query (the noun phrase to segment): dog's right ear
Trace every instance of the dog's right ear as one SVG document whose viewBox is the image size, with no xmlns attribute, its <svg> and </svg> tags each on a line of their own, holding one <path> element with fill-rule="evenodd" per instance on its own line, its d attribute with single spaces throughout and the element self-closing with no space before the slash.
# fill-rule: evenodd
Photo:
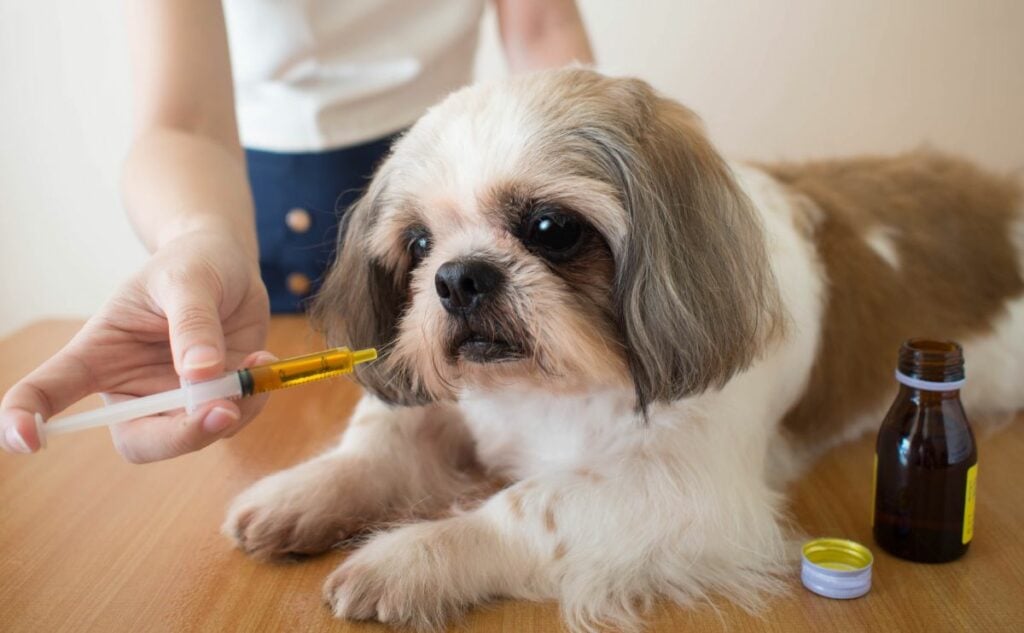
<svg viewBox="0 0 1024 633">
<path fill-rule="evenodd" d="M 375 347 L 380 355 L 376 361 L 356 367 L 355 378 L 360 384 L 387 403 L 411 406 L 430 402 L 430 398 L 420 390 L 414 388 L 406 370 L 396 367 L 389 360 L 390 351 L 397 334 L 397 327 L 408 301 L 408 272 L 391 269 L 382 259 L 371 254 L 367 246 L 370 231 L 379 213 L 383 178 L 378 176 L 364 195 L 349 209 L 340 226 L 335 259 L 309 311 L 315 328 L 323 333 L 330 346 L 344 345 L 354 349 Z"/>
<path fill-rule="evenodd" d="M 589 147 L 590 164 L 597 165 L 620 193 L 629 229 L 617 259 L 613 299 L 640 410 L 645 412 L 652 402 L 670 402 L 725 385 L 737 373 L 749 367 L 784 324 L 760 218 L 729 166 L 709 142 L 695 113 L 656 92 L 647 83 L 633 79 L 609 79 L 591 75 L 582 79 L 598 85 L 600 98 L 618 105 L 618 115 L 599 118 L 576 132 Z M 605 104 L 599 112 L 609 111 Z"/>
</svg>

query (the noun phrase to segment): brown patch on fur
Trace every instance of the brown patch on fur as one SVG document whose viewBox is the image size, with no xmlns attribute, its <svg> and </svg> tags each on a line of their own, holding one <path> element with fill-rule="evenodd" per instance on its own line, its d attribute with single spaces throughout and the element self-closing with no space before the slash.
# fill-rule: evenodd
<svg viewBox="0 0 1024 633">
<path fill-rule="evenodd" d="M 481 472 L 473 486 L 461 494 L 454 500 L 449 509 L 452 515 L 473 510 L 502 490 L 508 487 L 509 483 L 507 479 L 491 475 Z M 524 484 L 521 489 L 526 489 Z"/>
<path fill-rule="evenodd" d="M 562 559 L 566 555 L 568 547 L 565 543 L 560 541 L 556 546 L 553 553 L 553 559 L 557 561 Z"/>
<path fill-rule="evenodd" d="M 557 532 L 557 526 L 555 518 L 555 504 L 557 500 L 553 498 L 550 500 L 545 509 L 543 517 L 544 526 L 547 531 L 553 533 Z"/>
<path fill-rule="evenodd" d="M 810 240 L 813 240 L 818 226 L 822 220 L 822 212 L 815 203 L 803 194 L 791 191 L 788 197 L 793 211 L 793 222 L 798 232 L 804 237 Z"/>
<path fill-rule="evenodd" d="M 588 468 L 582 467 L 574 470 L 575 474 L 594 483 L 604 481 L 605 477 L 602 475 Z"/>
<path fill-rule="evenodd" d="M 827 295 L 821 344 L 806 393 L 785 419 L 785 426 L 807 440 L 825 440 L 859 416 L 877 413 L 896 390 L 892 376 L 899 344 L 909 337 L 933 337 L 963 340 L 986 333 L 1003 313 L 1006 301 L 1024 292 L 1017 253 L 1010 239 L 1014 222 L 1019 222 L 1020 189 L 1010 180 L 992 176 L 964 161 L 923 150 L 892 158 L 867 158 L 764 167 L 780 181 L 814 202 L 821 211 L 814 228 L 814 239 L 827 276 Z M 894 268 L 864 241 L 871 230 L 885 230 L 898 255 L 899 265 Z"/>
<path fill-rule="evenodd" d="M 512 515 L 517 519 L 524 519 L 523 502 L 521 491 L 512 490 L 507 493 L 507 498 Z"/>
</svg>

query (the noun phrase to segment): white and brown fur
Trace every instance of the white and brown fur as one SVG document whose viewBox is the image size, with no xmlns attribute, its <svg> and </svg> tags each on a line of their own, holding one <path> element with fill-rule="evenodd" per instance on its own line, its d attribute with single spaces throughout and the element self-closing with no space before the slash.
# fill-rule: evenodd
<svg viewBox="0 0 1024 633">
<path fill-rule="evenodd" d="M 781 485 L 825 447 L 875 427 L 895 390 L 891 374 L 900 341 L 911 336 L 951 337 L 964 343 L 969 379 L 963 395 L 970 413 L 1024 408 L 1024 227 L 1017 185 L 936 153 L 782 166 L 729 165 L 711 148 L 695 115 L 636 80 L 608 78 L 586 70 L 563 70 L 462 90 L 432 110 L 400 140 L 346 221 L 341 254 L 318 300 L 317 315 L 332 342 L 382 348 L 382 359 L 358 374 L 368 391 L 336 449 L 257 483 L 234 502 L 224 530 L 243 549 L 259 557 L 319 552 L 365 530 L 373 535 L 326 580 L 325 598 L 337 616 L 428 628 L 440 626 L 469 607 L 494 598 L 557 599 L 569 626 L 628 628 L 660 597 L 685 605 L 720 593 L 751 607 L 781 586 L 780 574 L 790 574 Z M 463 257 L 483 258 L 502 269 L 507 281 L 473 328 L 496 338 L 516 338 L 518 354 L 501 362 L 469 362 L 450 350 L 458 328 L 439 302 L 433 279 L 441 263 Z M 550 262 L 524 246 L 515 229 L 522 217 L 538 207 L 562 209 L 590 225 L 579 253 L 569 262 Z M 414 269 L 407 250 L 410 225 L 430 231 L 432 249 Z M 487 477 L 504 478 L 509 485 L 466 507 Z"/>
</svg>

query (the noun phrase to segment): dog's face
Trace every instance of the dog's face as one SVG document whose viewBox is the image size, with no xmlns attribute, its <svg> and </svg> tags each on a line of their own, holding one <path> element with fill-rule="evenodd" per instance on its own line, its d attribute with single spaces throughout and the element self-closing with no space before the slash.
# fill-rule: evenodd
<svg viewBox="0 0 1024 633">
<path fill-rule="evenodd" d="M 331 343 L 380 347 L 382 359 L 358 372 L 360 382 L 385 400 L 408 405 L 458 397 L 461 389 L 532 383 L 555 392 L 632 385 L 641 408 L 719 385 L 753 360 L 775 320 L 775 293 L 757 220 L 725 164 L 709 145 L 694 114 L 635 80 L 611 79 L 589 71 L 565 69 L 516 78 L 499 85 L 467 88 L 432 109 L 398 142 L 361 199 L 345 217 L 338 258 L 313 309 Z"/>
</svg>

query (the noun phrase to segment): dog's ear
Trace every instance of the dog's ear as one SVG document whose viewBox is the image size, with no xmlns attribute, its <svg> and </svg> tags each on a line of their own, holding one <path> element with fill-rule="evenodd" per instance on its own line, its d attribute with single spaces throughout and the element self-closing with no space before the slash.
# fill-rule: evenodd
<svg viewBox="0 0 1024 633">
<path fill-rule="evenodd" d="M 614 302 L 641 411 L 655 401 L 670 401 L 725 384 L 731 376 L 749 366 L 779 322 L 777 289 L 767 258 L 763 231 L 751 203 L 737 184 L 729 167 L 711 146 L 695 113 L 655 93 L 646 83 L 636 80 L 614 80 L 629 111 L 616 129 L 606 130 L 599 140 L 622 195 L 628 223 L 627 235 L 616 260 Z"/>
<path fill-rule="evenodd" d="M 393 404 L 408 405 L 426 404 L 431 399 L 420 390 L 414 388 L 406 372 L 389 362 L 390 349 L 397 335 L 397 326 L 408 301 L 408 273 L 393 270 L 381 259 L 370 254 L 367 246 L 370 230 L 379 213 L 383 177 L 378 175 L 367 192 L 349 209 L 340 226 L 335 260 L 311 306 L 310 313 L 314 326 L 325 335 L 330 346 L 344 345 L 355 349 L 375 347 L 380 355 L 376 361 L 356 367 L 355 378 L 365 388 L 386 402 Z"/>
</svg>

